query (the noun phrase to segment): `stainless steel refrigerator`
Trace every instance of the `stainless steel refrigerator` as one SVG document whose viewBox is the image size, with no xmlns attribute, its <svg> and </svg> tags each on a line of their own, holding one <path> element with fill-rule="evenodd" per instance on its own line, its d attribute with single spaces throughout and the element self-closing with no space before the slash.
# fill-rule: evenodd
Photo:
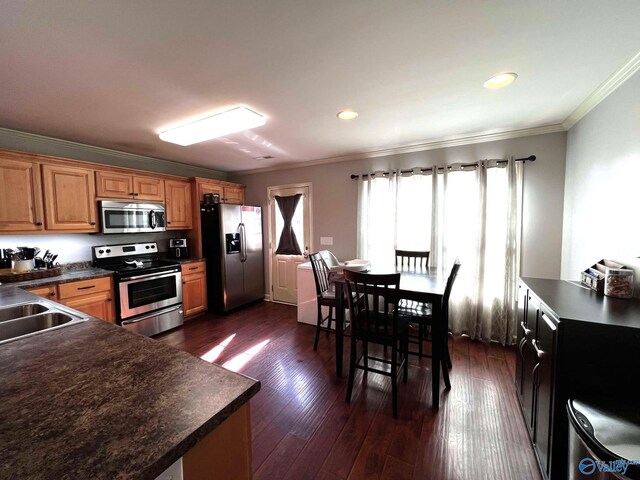
<svg viewBox="0 0 640 480">
<path fill-rule="evenodd" d="M 264 298 L 264 260 L 263 256 L 261 207 L 235 205 L 215 203 L 202 203 L 201 208 L 201 218 L 203 254 L 207 262 L 207 288 L 209 309 L 222 313 Z"/>
</svg>

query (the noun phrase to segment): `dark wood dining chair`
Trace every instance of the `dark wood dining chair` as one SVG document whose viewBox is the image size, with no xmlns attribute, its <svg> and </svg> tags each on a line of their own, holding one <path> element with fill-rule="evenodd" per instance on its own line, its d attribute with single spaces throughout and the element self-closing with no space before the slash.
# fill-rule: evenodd
<svg viewBox="0 0 640 480">
<path fill-rule="evenodd" d="M 351 346 L 348 383 L 346 401 L 350 403 L 354 382 L 355 370 L 360 369 L 366 372 L 374 372 L 391 377 L 393 417 L 397 418 L 398 407 L 397 390 L 398 371 L 402 369 L 405 384 L 408 376 L 407 348 L 409 318 L 398 316 L 398 295 L 400 280 L 400 273 L 380 275 L 356 272 L 345 270 L 344 275 L 347 287 L 347 296 L 351 318 Z M 391 348 L 391 359 L 369 356 L 369 344 L 376 344 Z M 389 371 L 368 366 L 370 360 L 390 365 Z M 358 357 L 357 348 L 358 343 L 362 343 L 362 354 Z"/>
<path fill-rule="evenodd" d="M 434 320 L 431 305 L 411 301 L 401 302 L 399 306 L 399 314 L 410 318 L 412 324 L 418 323 L 418 333 L 409 343 L 419 343 L 419 348 L 418 352 L 408 350 L 408 353 L 422 357 L 432 358 L 432 361 L 439 361 L 442 363 L 443 375 L 446 387 L 450 389 L 450 382 L 448 374 L 448 369 L 452 368 L 452 363 L 448 345 L 448 324 L 449 302 L 451 291 L 461 265 L 460 261 L 456 260 L 448 277 L 443 296 L 440 317 Z M 422 347 L 424 341 L 429 339 L 427 332 L 428 328 L 431 327 L 434 321 L 440 322 L 441 330 L 443 333 L 442 358 L 438 359 L 434 359 L 432 355 L 424 353 Z"/>
<path fill-rule="evenodd" d="M 430 251 L 417 251 L 399 250 L 395 249 L 395 266 L 401 268 L 420 268 L 424 269 L 428 268 L 429 262 Z"/>
<path fill-rule="evenodd" d="M 317 317 L 316 330 L 313 350 L 317 350 L 319 340 L 320 332 L 324 331 L 328 334 L 332 332 L 331 327 L 332 320 L 335 320 L 333 314 L 336 303 L 335 292 L 329 280 L 329 269 L 321 253 L 317 252 L 309 256 L 313 271 L 316 289 Z M 322 311 L 322 306 L 329 307 L 328 315 L 324 317 Z"/>
</svg>

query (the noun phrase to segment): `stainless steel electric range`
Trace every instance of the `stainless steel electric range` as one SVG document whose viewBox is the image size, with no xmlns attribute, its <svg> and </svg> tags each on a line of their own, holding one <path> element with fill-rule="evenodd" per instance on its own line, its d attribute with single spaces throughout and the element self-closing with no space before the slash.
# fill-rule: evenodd
<svg viewBox="0 0 640 480">
<path fill-rule="evenodd" d="M 124 328 L 149 336 L 183 325 L 182 290 L 181 268 L 179 263 L 160 259 L 157 244 L 153 242 L 146 243 L 98 246 L 92 248 L 93 266 L 114 271 L 114 284 L 117 301 L 117 322 Z"/>
</svg>

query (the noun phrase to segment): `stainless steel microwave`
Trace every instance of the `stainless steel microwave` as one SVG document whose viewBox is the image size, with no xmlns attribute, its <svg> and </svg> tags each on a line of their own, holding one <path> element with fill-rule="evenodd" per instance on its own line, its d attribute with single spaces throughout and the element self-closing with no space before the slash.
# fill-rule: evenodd
<svg viewBox="0 0 640 480">
<path fill-rule="evenodd" d="M 157 232 L 166 230 L 166 223 L 165 206 L 161 204 L 124 202 L 114 201 L 100 201 L 101 232 L 106 234 L 115 233 L 126 233 Z"/>
</svg>

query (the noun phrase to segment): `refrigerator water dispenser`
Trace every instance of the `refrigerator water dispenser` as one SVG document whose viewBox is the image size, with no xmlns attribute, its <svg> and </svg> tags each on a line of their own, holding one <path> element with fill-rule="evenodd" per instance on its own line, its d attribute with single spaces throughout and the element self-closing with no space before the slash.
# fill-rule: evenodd
<svg viewBox="0 0 640 480">
<path fill-rule="evenodd" d="M 240 233 L 225 233 L 226 243 L 226 253 L 231 254 L 240 253 L 241 246 L 240 243 Z"/>
</svg>

